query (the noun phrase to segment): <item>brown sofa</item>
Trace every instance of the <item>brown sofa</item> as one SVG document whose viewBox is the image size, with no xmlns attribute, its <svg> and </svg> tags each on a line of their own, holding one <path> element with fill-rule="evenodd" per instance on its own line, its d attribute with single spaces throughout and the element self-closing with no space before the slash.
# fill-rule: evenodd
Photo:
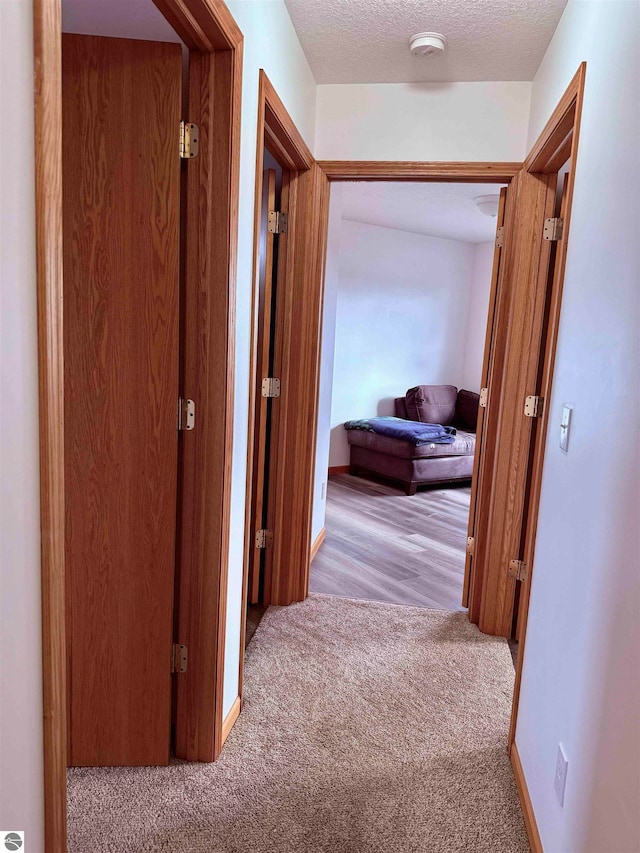
<svg viewBox="0 0 640 853">
<path fill-rule="evenodd" d="M 424 423 L 434 423 L 456 427 L 456 441 L 452 444 L 427 444 L 416 447 L 410 442 L 361 430 L 350 430 L 347 435 L 350 446 L 350 471 L 354 474 L 365 471 L 401 481 L 408 495 L 415 494 L 418 486 L 423 485 L 470 480 L 472 476 L 479 400 L 478 394 L 448 385 L 431 386 L 422 385 L 408 390 L 405 397 L 395 399 L 395 413 L 397 417 Z"/>
</svg>

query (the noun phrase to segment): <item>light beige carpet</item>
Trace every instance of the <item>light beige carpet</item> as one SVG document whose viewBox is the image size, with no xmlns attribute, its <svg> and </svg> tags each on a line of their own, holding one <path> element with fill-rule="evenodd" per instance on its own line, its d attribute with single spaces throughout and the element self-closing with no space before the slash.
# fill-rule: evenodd
<svg viewBox="0 0 640 853">
<path fill-rule="evenodd" d="M 468 853 L 517 853 L 529 850 L 506 749 L 514 671 L 507 642 L 480 634 L 464 614 L 315 596 L 300 605 L 268 609 L 249 647 L 246 665 L 245 707 L 217 763 L 211 765 L 178 763 L 165 768 L 76 769 L 69 772 L 69 850 L 73 853 L 164 851 L 175 853 L 389 853 L 464 851 Z"/>
</svg>

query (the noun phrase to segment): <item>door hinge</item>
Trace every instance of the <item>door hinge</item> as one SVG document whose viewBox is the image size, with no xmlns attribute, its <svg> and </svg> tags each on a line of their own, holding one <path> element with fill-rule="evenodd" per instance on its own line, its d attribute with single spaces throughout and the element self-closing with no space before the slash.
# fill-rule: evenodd
<svg viewBox="0 0 640 853">
<path fill-rule="evenodd" d="M 496 237 L 495 244 L 497 248 L 502 248 L 504 244 L 504 235 L 505 227 L 501 226 L 496 229 Z"/>
<path fill-rule="evenodd" d="M 525 398 L 524 413 L 525 417 L 536 418 L 541 417 L 543 409 L 544 398 L 536 395 L 532 395 Z"/>
<path fill-rule="evenodd" d="M 472 556 L 474 555 L 475 547 L 475 541 L 474 537 L 469 536 L 467 539 L 466 551 L 467 555 Z"/>
<path fill-rule="evenodd" d="M 267 548 L 272 546 L 273 542 L 273 532 L 265 529 L 261 529 L 256 532 L 255 543 L 255 547 L 258 549 L 262 549 Z"/>
<path fill-rule="evenodd" d="M 171 673 L 183 673 L 187 671 L 188 663 L 188 650 L 186 645 L 177 643 L 174 643 L 172 647 L 171 668 Z"/>
<path fill-rule="evenodd" d="M 179 431 L 184 430 L 189 431 L 194 429 L 195 425 L 195 405 L 194 400 L 179 398 L 178 402 L 177 427 Z"/>
<path fill-rule="evenodd" d="M 179 154 L 181 159 L 192 159 L 198 156 L 199 142 L 198 144 L 199 134 L 199 129 L 197 124 L 181 121 L 180 124 L 179 147 Z"/>
<path fill-rule="evenodd" d="M 280 396 L 280 389 L 281 383 L 279 378 L 270 377 L 262 379 L 262 397 L 269 398 L 276 398 Z"/>
<path fill-rule="evenodd" d="M 509 565 L 508 576 L 513 579 L 519 581 L 525 581 L 528 576 L 528 565 L 524 562 L 520 560 L 510 560 Z"/>
<path fill-rule="evenodd" d="M 288 233 L 288 214 L 276 211 L 269 211 L 268 218 L 267 229 L 269 233 L 278 234 Z"/>
<path fill-rule="evenodd" d="M 563 227 L 564 223 L 562 218 L 559 217 L 545 218 L 543 232 L 543 239 L 549 241 L 557 241 L 562 239 L 563 233 Z"/>
<path fill-rule="evenodd" d="M 487 407 L 488 393 L 488 388 L 486 387 L 480 390 L 479 401 L 479 406 L 485 408 Z"/>
</svg>

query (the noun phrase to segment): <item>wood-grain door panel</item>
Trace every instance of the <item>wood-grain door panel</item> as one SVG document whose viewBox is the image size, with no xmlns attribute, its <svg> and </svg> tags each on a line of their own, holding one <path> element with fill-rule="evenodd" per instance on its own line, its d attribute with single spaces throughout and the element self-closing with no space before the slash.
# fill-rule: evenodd
<svg viewBox="0 0 640 853">
<path fill-rule="evenodd" d="M 488 389 L 490 375 L 492 371 L 492 357 L 495 352 L 494 340 L 499 331 L 496 327 L 495 320 L 498 303 L 498 283 L 500 279 L 500 265 L 502 254 L 502 241 L 497 239 L 500 229 L 504 229 L 506 200 L 508 189 L 504 186 L 500 191 L 496 229 L 497 231 L 493 262 L 490 291 L 481 381 L 481 387 Z M 476 435 L 476 449 L 474 458 L 468 527 L 468 539 L 475 541 L 475 532 L 476 512 L 479 501 L 483 497 L 482 483 L 485 471 L 489 464 L 490 450 L 485 440 L 485 407 L 479 407 Z M 466 550 L 462 603 L 464 607 L 469 607 L 471 580 L 473 568 L 473 547 Z"/>
<path fill-rule="evenodd" d="M 547 281 L 552 244 L 542 238 L 544 220 L 553 214 L 556 175 L 534 175 L 523 171 L 514 178 L 507 203 L 504 254 L 499 277 L 504 278 L 496 316 L 498 335 L 487 410 L 485 416 L 485 429 L 494 451 L 485 472 L 482 504 L 476 508 L 474 569 L 470 618 L 486 633 L 509 637 L 512 630 L 516 581 L 509 576 L 509 561 L 522 559 L 522 537 L 533 420 L 524 414 L 525 397 L 537 394 L 547 295 Z"/>
<path fill-rule="evenodd" d="M 175 558 L 177 447 L 179 249 L 179 160 L 177 147 L 181 91 L 181 50 L 179 45 L 87 36 L 63 35 L 63 150 L 66 542 L 69 757 L 70 765 L 131 765 L 167 763 L 170 743 L 170 666 Z"/>
</svg>

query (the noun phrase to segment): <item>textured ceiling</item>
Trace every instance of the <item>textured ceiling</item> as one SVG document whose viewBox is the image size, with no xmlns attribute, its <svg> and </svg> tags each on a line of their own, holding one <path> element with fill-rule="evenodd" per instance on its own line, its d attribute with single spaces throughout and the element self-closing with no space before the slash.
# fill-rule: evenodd
<svg viewBox="0 0 640 853">
<path fill-rule="evenodd" d="M 473 201 L 474 197 L 491 194 L 499 195 L 499 186 L 490 184 L 350 182 L 341 184 L 343 196 L 342 218 L 349 220 L 422 234 L 474 243 L 488 242 L 495 238 L 496 219 L 481 213 Z"/>
<path fill-rule="evenodd" d="M 464 81 L 528 81 L 532 80 L 568 0 L 285 0 L 292 20 L 317 82 L 321 84 L 340 83 L 455 82 Z M 441 32 L 449 41 L 444 56 L 428 58 L 415 58 L 409 53 L 408 42 L 410 36 L 423 31 Z"/>
</svg>

